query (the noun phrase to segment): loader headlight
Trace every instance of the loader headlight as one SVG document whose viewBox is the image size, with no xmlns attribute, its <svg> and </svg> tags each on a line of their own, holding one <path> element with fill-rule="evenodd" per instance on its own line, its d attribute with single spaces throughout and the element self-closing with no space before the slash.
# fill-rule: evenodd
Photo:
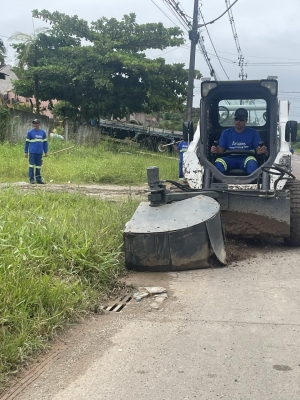
<svg viewBox="0 0 300 400">
<path fill-rule="evenodd" d="M 202 82 L 201 87 L 201 97 L 206 97 L 211 90 L 217 87 L 217 83 L 216 82 L 212 82 L 206 81 L 207 82 Z"/>
<path fill-rule="evenodd" d="M 262 80 L 261 83 L 261 85 L 269 90 L 272 95 L 277 96 L 278 84 L 279 83 L 275 80 Z"/>
</svg>

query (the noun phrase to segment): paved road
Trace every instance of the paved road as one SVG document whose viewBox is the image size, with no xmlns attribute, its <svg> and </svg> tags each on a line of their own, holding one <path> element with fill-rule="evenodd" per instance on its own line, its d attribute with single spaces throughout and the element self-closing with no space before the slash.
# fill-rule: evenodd
<svg viewBox="0 0 300 400">
<path fill-rule="evenodd" d="M 73 329 L 66 337 L 60 340 L 46 358 L 24 377 L 21 386 L 14 388 L 6 399 L 35 400 L 49 399 L 56 400 L 152 400 L 156 399 L 175 400 L 193 399 L 204 400 L 220 399 L 233 400 L 285 400 L 300 399 L 300 301 L 299 290 L 300 284 L 299 249 L 288 249 L 281 246 L 251 247 L 241 244 L 237 252 L 245 260 L 236 261 L 228 267 L 176 273 L 151 274 L 142 273 L 129 275 L 128 283 L 138 286 L 164 286 L 169 297 L 160 303 L 153 298 L 138 302 L 132 299 L 120 313 L 112 312 L 96 317 Z M 294 156 L 295 165 L 294 172 L 300 177 L 300 156 Z M 154 301 L 158 308 L 150 308 Z"/>
<path fill-rule="evenodd" d="M 226 268 L 164 274 L 136 274 L 131 277 L 131 283 L 146 285 L 160 284 L 167 288 L 169 297 L 156 309 L 149 311 L 149 300 L 145 299 L 140 302 L 133 300 L 119 313 L 112 313 L 93 319 L 74 337 L 70 339 L 67 347 L 61 351 L 60 357 L 52 362 L 42 373 L 27 389 L 14 398 L 25 400 L 40 400 L 44 399 L 63 400 L 85 399 L 92 400 L 152 400 L 156 399 L 177 400 L 190 399 L 209 400 L 213 399 L 244 400 L 291 400 L 300 398 L 300 301 L 299 290 L 300 284 L 299 249 L 288 250 L 280 248 L 267 248 L 254 258 L 238 262 Z"/>
</svg>

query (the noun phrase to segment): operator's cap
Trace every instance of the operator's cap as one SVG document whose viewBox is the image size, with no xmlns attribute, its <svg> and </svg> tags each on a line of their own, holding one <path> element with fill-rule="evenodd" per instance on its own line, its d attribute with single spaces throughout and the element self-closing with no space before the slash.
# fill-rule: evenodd
<svg viewBox="0 0 300 400">
<path fill-rule="evenodd" d="M 240 120 L 244 121 L 248 119 L 248 112 L 247 110 L 243 108 L 240 108 L 236 110 L 235 113 L 234 117 Z"/>
<path fill-rule="evenodd" d="M 40 120 L 36 119 L 35 118 L 32 122 L 32 124 L 40 124 Z"/>
</svg>

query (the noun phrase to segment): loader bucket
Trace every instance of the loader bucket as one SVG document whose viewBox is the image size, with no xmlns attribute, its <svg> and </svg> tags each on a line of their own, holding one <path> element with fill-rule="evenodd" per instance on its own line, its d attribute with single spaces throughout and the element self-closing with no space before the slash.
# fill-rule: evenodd
<svg viewBox="0 0 300 400">
<path fill-rule="evenodd" d="M 211 247 L 222 264 L 226 264 L 226 255 L 224 245 L 223 232 L 220 215 L 220 206 L 218 202 L 206 196 L 199 195 L 188 199 L 169 204 L 165 204 L 150 208 L 149 203 L 144 202 L 140 204 L 132 218 L 126 225 L 123 233 L 125 253 L 125 268 L 141 271 L 158 271 L 156 272 L 186 270 L 203 268 L 207 267 Z"/>
</svg>

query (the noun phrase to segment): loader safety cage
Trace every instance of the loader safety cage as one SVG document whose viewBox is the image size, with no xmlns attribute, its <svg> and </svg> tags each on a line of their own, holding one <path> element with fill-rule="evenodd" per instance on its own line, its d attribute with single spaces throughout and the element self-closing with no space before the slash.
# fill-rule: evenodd
<svg viewBox="0 0 300 400">
<path fill-rule="evenodd" d="M 201 91 L 202 97 L 200 103 L 200 139 L 198 155 L 205 170 L 203 187 L 207 189 L 215 182 L 231 184 L 247 184 L 257 182 L 260 178 L 263 183 L 263 189 L 269 189 L 268 183 L 269 181 L 267 174 L 263 172 L 262 167 L 271 166 L 276 157 L 277 151 L 277 125 L 278 103 L 277 99 L 278 85 L 277 80 L 261 80 L 257 81 L 202 82 Z M 223 175 L 214 165 L 214 159 L 210 152 L 210 149 L 214 142 L 220 138 L 222 131 L 228 127 L 233 125 L 233 115 L 235 110 L 241 107 L 245 108 L 249 111 L 250 119 L 248 126 L 257 130 L 268 149 L 267 159 L 259 160 L 259 168 L 250 175 L 240 174 L 232 175 Z M 254 112 L 257 118 L 251 118 Z M 228 115 L 224 121 L 224 113 Z"/>
</svg>

